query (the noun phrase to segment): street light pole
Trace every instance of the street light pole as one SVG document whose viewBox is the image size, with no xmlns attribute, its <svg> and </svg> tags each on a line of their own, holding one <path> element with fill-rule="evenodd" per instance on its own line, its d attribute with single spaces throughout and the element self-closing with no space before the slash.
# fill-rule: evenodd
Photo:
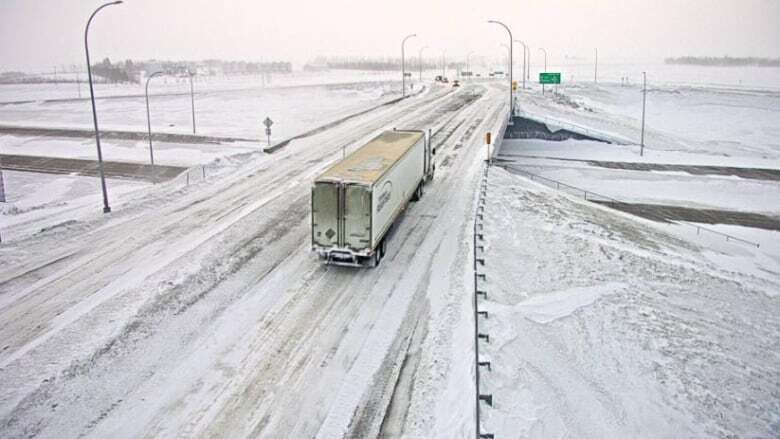
<svg viewBox="0 0 780 439">
<path fill-rule="evenodd" d="M 195 108 L 194 101 L 194 88 L 193 79 L 194 73 L 188 70 L 189 80 L 190 78 L 191 98 L 192 120 L 193 135 L 194 134 L 196 134 Z"/>
<path fill-rule="evenodd" d="M 445 54 L 446 56 L 446 50 L 442 50 L 442 77 L 446 77 L 446 59 Z"/>
<path fill-rule="evenodd" d="M 510 117 L 514 114 L 513 107 L 513 102 L 512 79 L 512 43 L 513 40 L 511 31 L 508 26 L 503 23 L 499 21 L 493 20 L 489 20 L 488 23 L 498 24 L 504 27 L 507 31 L 509 35 L 509 46 L 510 56 L 509 63 L 510 67 L 509 72 L 509 111 Z"/>
<path fill-rule="evenodd" d="M 519 40 L 513 40 L 519 43 L 523 46 L 523 60 L 522 81 L 522 88 L 525 89 L 526 87 L 525 81 L 526 79 L 526 53 L 527 49 L 526 45 L 523 41 Z"/>
<path fill-rule="evenodd" d="M 470 63 L 470 56 L 475 52 L 473 51 L 472 51 L 467 54 L 466 61 L 467 68 L 471 79 L 472 77 L 473 79 L 473 71 L 471 70 Z"/>
<path fill-rule="evenodd" d="M 416 34 L 410 34 L 405 37 L 402 41 L 401 47 L 402 57 L 402 97 L 406 97 L 405 92 L 406 91 L 405 84 L 405 52 L 404 54 L 405 49 L 404 47 L 406 42 L 409 38 L 416 37 Z"/>
<path fill-rule="evenodd" d="M 641 133 L 640 152 L 640 156 L 643 156 L 644 142 L 645 120 L 646 96 L 646 72 L 642 72 L 643 76 L 643 101 L 642 114 Z"/>
<path fill-rule="evenodd" d="M 547 53 L 545 49 L 544 48 L 540 48 L 538 49 L 544 53 L 544 72 L 547 72 Z M 545 87 L 543 83 L 542 85 L 542 90 L 544 95 L 544 93 Z"/>
<path fill-rule="evenodd" d="M 422 58 L 422 54 L 425 49 L 429 47 L 427 46 L 423 46 L 419 51 L 418 60 L 419 58 L 419 81 L 422 82 L 422 73 L 423 67 Z"/>
<path fill-rule="evenodd" d="M 85 28 L 84 40 L 88 74 L 91 102 L 95 132 L 98 160 L 98 166 L 100 177 L 104 205 L 103 210 L 104 213 L 110 213 L 111 211 L 108 200 L 106 185 L 103 167 L 100 139 L 94 94 L 93 83 L 91 71 L 91 67 L 88 44 L 88 34 L 91 21 L 100 10 L 108 6 L 121 4 L 122 0 L 106 3 L 96 9 L 89 18 Z"/>
<path fill-rule="evenodd" d="M 598 84 L 597 83 L 598 62 L 598 50 L 596 47 L 595 52 L 595 58 L 594 77 L 594 83 Z"/>
<path fill-rule="evenodd" d="M 152 136 L 150 120 L 150 116 L 149 97 L 148 93 L 149 85 L 150 80 L 154 77 L 163 74 L 162 70 L 153 73 L 147 77 L 145 89 L 146 103 L 147 117 L 148 131 L 148 135 L 150 151 L 150 157 L 151 165 L 154 166 L 154 161 L 152 140 Z"/>
<path fill-rule="evenodd" d="M 501 46 L 506 49 L 508 53 L 511 51 L 511 48 L 505 44 L 502 43 Z M 508 56 L 507 58 L 507 62 L 510 63 L 511 57 L 512 56 Z M 511 63 L 510 65 L 509 63 L 509 71 L 511 71 L 512 67 Z M 511 84 L 510 82 L 510 86 L 511 88 Z"/>
</svg>

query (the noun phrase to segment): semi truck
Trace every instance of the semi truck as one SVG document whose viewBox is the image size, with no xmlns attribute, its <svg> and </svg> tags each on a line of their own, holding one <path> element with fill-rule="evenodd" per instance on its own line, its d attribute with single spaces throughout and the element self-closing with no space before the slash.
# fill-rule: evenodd
<svg viewBox="0 0 780 439">
<path fill-rule="evenodd" d="M 393 130 L 383 132 L 328 169 L 314 181 L 311 193 L 311 208 L 312 248 L 322 260 L 329 264 L 363 267 L 374 267 L 378 265 L 385 253 L 388 233 L 410 201 L 417 201 L 422 197 L 424 184 L 433 179 L 435 171 L 435 149 L 431 148 L 430 135 L 420 130 Z"/>
</svg>

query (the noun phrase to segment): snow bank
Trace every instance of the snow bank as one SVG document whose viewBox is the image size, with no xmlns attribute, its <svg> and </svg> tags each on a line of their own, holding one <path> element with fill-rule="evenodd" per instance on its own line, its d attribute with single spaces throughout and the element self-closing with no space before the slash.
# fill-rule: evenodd
<svg viewBox="0 0 780 439">
<path fill-rule="evenodd" d="M 547 323 L 570 315 L 580 308 L 591 305 L 603 295 L 610 294 L 626 287 L 626 283 L 612 282 L 588 287 L 577 287 L 554 292 L 541 296 L 535 296 L 515 305 L 514 311 L 531 320 L 541 323 Z"/>
<path fill-rule="evenodd" d="M 484 357 L 492 362 L 492 371 L 483 373 L 483 391 L 493 395 L 494 407 L 483 406 L 484 431 L 503 437 L 547 438 L 552 437 L 602 438 L 649 437 L 772 437 L 780 434 L 777 415 L 780 411 L 780 364 L 771 352 L 780 352 L 780 302 L 771 292 L 780 290 L 780 274 L 760 278 L 723 269 L 695 244 L 676 238 L 651 223 L 558 193 L 497 168 L 491 168 L 485 222 L 487 286 L 488 298 L 480 307 L 491 313 L 479 328 L 490 335 L 490 342 L 481 348 Z"/>
</svg>

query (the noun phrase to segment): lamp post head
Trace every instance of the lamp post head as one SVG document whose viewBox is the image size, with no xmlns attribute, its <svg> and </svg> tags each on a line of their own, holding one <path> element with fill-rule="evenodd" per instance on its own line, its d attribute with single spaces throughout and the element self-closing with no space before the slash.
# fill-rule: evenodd
<svg viewBox="0 0 780 439">
<path fill-rule="evenodd" d="M 123 0 L 116 0 L 118 1 L 114 1 L 112 4 L 118 5 L 123 3 Z"/>
</svg>

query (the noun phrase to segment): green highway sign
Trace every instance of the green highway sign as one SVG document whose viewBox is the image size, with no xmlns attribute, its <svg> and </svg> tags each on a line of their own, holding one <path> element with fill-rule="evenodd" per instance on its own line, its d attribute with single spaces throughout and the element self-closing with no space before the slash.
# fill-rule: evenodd
<svg viewBox="0 0 780 439">
<path fill-rule="evenodd" d="M 539 80 L 540 84 L 561 84 L 561 73 L 557 72 L 555 73 L 545 72 L 539 74 Z"/>
</svg>

